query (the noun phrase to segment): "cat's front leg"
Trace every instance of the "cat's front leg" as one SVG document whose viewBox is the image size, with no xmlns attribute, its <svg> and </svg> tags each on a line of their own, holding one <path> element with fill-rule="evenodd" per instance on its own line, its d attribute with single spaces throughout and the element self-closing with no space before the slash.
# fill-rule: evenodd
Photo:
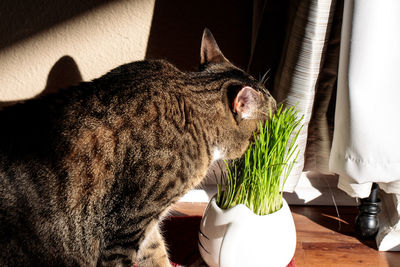
<svg viewBox="0 0 400 267">
<path fill-rule="evenodd" d="M 171 265 L 168 256 L 164 241 L 160 233 L 159 232 L 158 225 L 155 225 L 151 230 L 149 234 L 145 239 L 140 246 L 137 257 L 137 262 L 139 267 L 170 267 Z"/>
</svg>

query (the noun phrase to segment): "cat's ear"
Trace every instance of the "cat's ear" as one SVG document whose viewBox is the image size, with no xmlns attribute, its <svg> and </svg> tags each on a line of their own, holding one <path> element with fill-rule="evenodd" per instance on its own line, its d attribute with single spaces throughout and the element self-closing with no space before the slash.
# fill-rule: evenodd
<svg viewBox="0 0 400 267">
<path fill-rule="evenodd" d="M 216 63 L 229 62 L 222 53 L 217 44 L 212 34 L 209 29 L 205 28 L 203 33 L 201 45 L 200 62 L 201 65 L 205 65 L 211 63 Z"/>
<path fill-rule="evenodd" d="M 261 100 L 262 96 L 262 94 L 254 89 L 248 86 L 244 87 L 239 91 L 234 99 L 232 104 L 232 108 L 234 112 L 240 114 L 242 119 L 251 119 L 253 116 L 253 112 L 256 111 Z"/>
</svg>

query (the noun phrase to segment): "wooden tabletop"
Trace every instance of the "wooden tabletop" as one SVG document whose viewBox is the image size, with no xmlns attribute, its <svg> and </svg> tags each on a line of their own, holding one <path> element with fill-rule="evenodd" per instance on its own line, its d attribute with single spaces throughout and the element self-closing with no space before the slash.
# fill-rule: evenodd
<svg viewBox="0 0 400 267">
<path fill-rule="evenodd" d="M 357 207 L 338 207 L 339 217 L 335 208 L 331 206 L 290 206 L 296 227 L 297 235 L 297 245 L 295 255 L 295 259 L 296 267 L 319 267 L 330 266 L 351 267 L 355 266 L 400 267 L 400 252 L 381 252 L 377 251 L 375 240 L 359 240 L 354 234 L 354 222 L 358 212 Z M 185 202 L 174 205 L 174 214 L 190 216 L 202 215 L 207 203 L 189 203 Z"/>
</svg>

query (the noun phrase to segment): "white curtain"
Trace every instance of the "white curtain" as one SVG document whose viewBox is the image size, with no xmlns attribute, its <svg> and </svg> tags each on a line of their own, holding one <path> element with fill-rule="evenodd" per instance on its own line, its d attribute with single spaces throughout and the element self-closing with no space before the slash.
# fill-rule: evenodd
<svg viewBox="0 0 400 267">
<path fill-rule="evenodd" d="M 330 164 L 330 169 L 339 174 L 339 187 L 353 197 L 366 198 L 370 193 L 372 182 L 377 182 L 383 191 L 381 195 L 382 201 L 382 211 L 380 215 L 380 228 L 376 238 L 379 250 L 400 251 L 400 107 L 399 103 L 400 91 L 400 0 L 349 0 L 345 1 L 341 39 L 334 137 L 331 151 Z"/>
<path fill-rule="evenodd" d="M 378 182 L 381 188 L 387 192 L 400 194 L 400 107 L 399 103 L 400 93 L 400 0 L 370 0 L 368 1 L 345 1 L 341 43 L 335 124 L 335 128 L 330 160 L 330 169 L 334 172 L 339 174 L 339 187 L 352 196 L 365 198 L 369 195 L 372 182 Z"/>
</svg>

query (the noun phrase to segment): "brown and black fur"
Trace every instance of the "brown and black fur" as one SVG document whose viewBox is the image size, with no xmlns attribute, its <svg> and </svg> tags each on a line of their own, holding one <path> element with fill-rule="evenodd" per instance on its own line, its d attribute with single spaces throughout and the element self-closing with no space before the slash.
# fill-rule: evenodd
<svg viewBox="0 0 400 267">
<path fill-rule="evenodd" d="M 259 121 L 265 121 L 269 109 L 275 109 L 275 102 L 262 85 L 226 60 L 209 31 L 205 30 L 202 42 L 200 71 L 193 73 L 182 72 L 166 61 L 144 61 L 123 65 L 92 81 L 46 96 L 7 108 L 0 112 L 0 266 L 75 266 L 132 265 L 135 261 L 141 266 L 169 266 L 166 250 L 158 230 L 158 223 L 171 205 L 203 179 L 217 149 L 223 152 L 225 158 L 237 158 L 244 152 Z M 247 88 L 246 95 L 239 97 L 242 88 Z M 246 117 L 241 115 L 250 110 Z"/>
</svg>

